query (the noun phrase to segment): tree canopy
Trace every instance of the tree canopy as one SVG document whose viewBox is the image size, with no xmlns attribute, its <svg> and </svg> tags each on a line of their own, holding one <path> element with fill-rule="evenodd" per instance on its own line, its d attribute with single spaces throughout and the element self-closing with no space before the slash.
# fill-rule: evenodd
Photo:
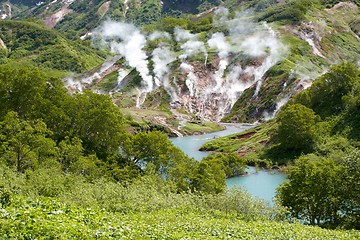
<svg viewBox="0 0 360 240">
<path fill-rule="evenodd" d="M 316 125 L 319 120 L 319 118 L 312 109 L 310 109 L 300 104 L 294 104 L 289 106 L 279 113 L 277 120 L 278 126 L 272 136 L 272 140 L 277 143 L 284 149 L 307 152 L 312 150 L 313 146 L 315 142 L 317 126 Z"/>
<path fill-rule="evenodd" d="M 359 152 L 355 151 L 344 157 L 337 163 L 333 160 L 327 158 L 314 155 L 309 155 L 303 156 L 297 159 L 288 176 L 289 181 L 284 183 L 278 190 L 278 198 L 281 204 L 289 208 L 291 216 L 303 220 L 307 223 L 334 227 L 340 225 L 351 228 L 360 228 L 358 215 L 359 213 L 359 188 L 360 184 L 359 177 Z"/>
</svg>

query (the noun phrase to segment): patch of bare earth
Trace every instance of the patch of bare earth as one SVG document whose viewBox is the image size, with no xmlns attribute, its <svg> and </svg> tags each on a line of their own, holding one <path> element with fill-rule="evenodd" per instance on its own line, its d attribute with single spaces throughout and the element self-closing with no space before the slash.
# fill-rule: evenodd
<svg viewBox="0 0 360 240">
<path fill-rule="evenodd" d="M 55 27 L 57 23 L 61 21 L 67 14 L 74 12 L 73 10 L 68 8 L 68 6 L 70 5 L 66 4 L 57 12 L 49 16 L 44 19 L 44 22 L 47 27 L 51 29 Z"/>
<path fill-rule="evenodd" d="M 349 9 L 354 10 L 358 9 L 358 7 L 355 3 L 351 2 L 340 2 L 336 4 L 331 8 L 330 9 L 326 9 L 326 11 L 331 12 L 338 11 L 336 10 Z"/>
<path fill-rule="evenodd" d="M 100 7 L 97 12 L 99 15 L 101 19 L 108 11 L 110 7 L 111 1 L 106 1 L 108 2 L 103 3 Z"/>
<path fill-rule="evenodd" d="M 241 135 L 237 136 L 238 139 L 247 139 L 255 135 L 257 133 L 255 132 L 251 132 Z"/>
</svg>

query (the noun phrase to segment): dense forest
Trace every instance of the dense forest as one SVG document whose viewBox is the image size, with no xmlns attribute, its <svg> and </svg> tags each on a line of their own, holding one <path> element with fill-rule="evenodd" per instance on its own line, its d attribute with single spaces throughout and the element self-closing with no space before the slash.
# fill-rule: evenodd
<svg viewBox="0 0 360 240">
<path fill-rule="evenodd" d="M 0 21 L 0 238 L 9 239 L 110 239 L 241 239 L 360 239 L 360 116 L 359 23 L 358 10 L 359 2 L 291 0 L 280 3 L 271 0 L 253 1 L 217 0 L 179 1 L 121 1 L 72 1 L 2 1 L 5 19 Z M 172 49 L 176 54 L 165 64 L 170 70 L 159 75 L 182 83 L 179 93 L 190 91 L 189 78 L 181 67 L 193 68 L 202 74 L 217 72 L 216 67 L 226 60 L 229 68 L 223 70 L 224 78 L 232 73 L 230 67 L 246 69 L 239 76 L 251 79 L 249 71 L 257 72 L 271 56 L 271 46 L 266 46 L 263 55 L 252 56 L 232 50 L 225 54 L 220 45 L 212 45 L 211 39 L 218 37 L 232 41 L 246 40 L 245 35 L 232 36 L 226 24 L 236 22 L 238 18 L 255 29 L 242 28 L 242 32 L 268 31 L 274 44 L 278 44 L 274 29 L 284 45 L 278 45 L 287 52 L 269 67 L 254 85 L 243 90 L 221 121 L 225 122 L 260 121 L 254 128 L 206 143 L 201 149 L 213 152 L 200 161 L 191 158 L 173 145 L 168 137 L 173 136 L 175 128 L 187 134 L 218 130 L 220 125 L 206 121 L 184 107 L 173 110 L 180 100 L 174 101 L 164 86 L 146 94 L 142 106 L 135 108 L 136 96 L 146 75 L 141 72 L 144 68 L 131 65 L 125 56 L 116 57 L 114 44 L 105 44 L 122 37 L 115 34 L 106 39 L 86 35 L 103 24 L 107 19 L 132 23 L 130 30 L 146 40 L 141 45 L 145 58 L 136 60 L 145 62 L 148 76 L 157 73 L 155 49 Z M 241 188 L 227 189 L 225 180 L 230 177 L 244 175 L 248 165 L 266 169 L 279 169 L 287 173 L 287 181 L 278 188 L 274 206 L 253 197 Z M 86 82 L 79 91 L 69 87 L 69 82 L 92 77 L 105 66 L 104 62 L 113 64 L 111 69 L 93 82 Z M 186 44 L 177 33 L 182 32 L 192 43 L 205 49 L 187 57 Z M 53 26 L 46 25 L 48 17 L 65 9 L 68 13 Z M 112 94 L 123 69 L 128 72 L 121 82 L 121 90 Z M 149 115 L 166 115 L 169 123 L 161 124 Z M 294 70 L 298 66 L 304 67 L 309 78 L 304 79 Z M 185 116 L 189 123 L 181 127 L 179 116 Z M 309 31 L 320 32 L 321 37 L 306 35 Z M 274 118 L 266 117 L 267 111 L 272 111 Z M 5 12 L 9 3 L 14 12 Z M 238 12 L 251 10 L 251 14 L 243 15 Z M 139 43 L 131 40 L 128 48 Z M 344 19 L 330 19 L 345 14 Z M 287 104 L 277 104 L 286 98 Z"/>
</svg>

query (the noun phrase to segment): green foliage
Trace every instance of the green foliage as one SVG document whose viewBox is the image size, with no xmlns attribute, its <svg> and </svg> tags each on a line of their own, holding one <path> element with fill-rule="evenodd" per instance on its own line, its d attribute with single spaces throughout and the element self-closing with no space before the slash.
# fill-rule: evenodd
<svg viewBox="0 0 360 240">
<path fill-rule="evenodd" d="M 0 122 L 0 160 L 5 161 L 7 164 L 16 166 L 16 170 L 19 174 L 28 168 L 31 168 L 37 165 L 43 165 L 45 161 L 51 161 L 52 158 L 56 157 L 57 152 L 55 148 L 55 142 L 47 136 L 51 133 L 47 128 L 45 124 L 40 120 L 34 122 L 24 121 L 20 120 L 15 112 L 9 112 L 5 117 L 3 122 Z"/>
<path fill-rule="evenodd" d="M 11 193 L 6 190 L 4 186 L 1 185 L 0 188 L 0 203 L 2 208 L 4 208 L 8 206 L 9 204 L 10 206 L 11 200 Z"/>
<path fill-rule="evenodd" d="M 323 4 L 325 7 L 330 8 L 334 6 L 336 4 L 343 1 L 339 0 L 320 0 L 321 4 Z M 358 5 L 359 7 L 360 5 L 360 1 L 358 0 L 352 0 L 350 1 Z"/>
<path fill-rule="evenodd" d="M 257 12 L 261 12 L 270 7 L 274 6 L 277 2 L 276 0 L 261 0 L 257 1 L 251 1 L 250 6 L 254 8 Z"/>
<path fill-rule="evenodd" d="M 139 4 L 135 2 L 129 2 L 129 8 L 126 14 L 126 19 L 131 22 L 135 24 L 140 25 L 152 24 L 158 22 L 161 18 L 162 5 L 157 1 L 155 0 L 148 0 Z"/>
<path fill-rule="evenodd" d="M 187 238 L 198 239 L 220 239 L 224 238 L 239 239 L 243 238 L 256 239 L 359 239 L 359 233 L 355 231 L 329 230 L 284 222 L 275 221 L 274 217 L 280 213 L 255 200 L 250 199 L 248 195 L 237 190 L 218 195 L 203 195 L 188 193 L 177 194 L 172 192 L 168 186 L 164 186 L 159 179 L 145 177 L 126 188 L 119 185 L 103 181 L 87 186 L 78 182 L 76 187 L 73 182 L 69 182 L 69 187 L 79 192 L 71 195 L 74 199 L 83 197 L 84 201 L 79 204 L 65 203 L 53 198 L 35 197 L 23 197 L 19 195 L 12 194 L 10 203 L 0 209 L 0 236 L 7 238 L 52 238 L 67 239 L 71 238 L 92 239 L 100 238 L 107 239 L 162 239 L 166 238 L 173 239 Z M 86 206 L 87 200 L 96 198 L 99 200 L 90 206 Z M 107 205 L 111 208 L 102 208 Z"/>
<path fill-rule="evenodd" d="M 283 149 L 292 150 L 303 152 L 308 152 L 312 150 L 316 139 L 317 129 L 317 123 L 320 119 L 314 112 L 314 111 L 300 104 L 294 104 L 289 106 L 280 112 L 277 118 L 278 126 L 276 130 L 275 130 L 271 139 L 274 143 L 279 143 Z"/>
<path fill-rule="evenodd" d="M 166 179 L 173 182 L 177 186 L 178 190 L 186 190 L 190 188 L 190 183 L 189 179 L 193 176 L 197 162 L 193 159 L 188 158 L 182 151 L 173 145 L 165 134 L 157 131 L 151 132 L 141 132 L 134 135 L 128 135 L 126 139 L 122 144 L 123 158 L 128 162 L 133 162 L 139 167 L 148 171 L 154 171 L 154 173 L 158 173 Z M 224 179 L 222 183 L 226 183 Z"/>
<path fill-rule="evenodd" d="M 359 221 L 356 217 L 359 213 L 359 197 L 358 193 L 359 181 L 359 173 L 357 172 L 359 167 L 359 153 L 355 152 L 342 159 L 337 163 L 332 160 L 314 155 L 308 155 L 300 157 L 292 168 L 288 176 L 289 182 L 285 182 L 279 189 L 278 197 L 282 205 L 288 207 L 292 216 L 311 224 L 324 225 L 330 227 L 340 226 L 359 229 Z"/>
<path fill-rule="evenodd" d="M 289 180 L 279 190 L 279 198 L 282 205 L 288 207 L 292 217 L 297 218 L 309 223 L 331 228 L 335 227 L 360 228 L 357 220 L 359 206 L 358 195 L 353 193 L 358 184 L 354 180 L 358 182 L 359 174 L 355 173 L 359 162 L 356 144 L 346 137 L 358 139 L 358 114 L 359 70 L 352 64 L 346 63 L 333 67 L 325 74 L 319 78 L 307 89 L 295 97 L 279 114 L 277 118 L 278 127 L 273 132 L 272 141 L 281 145 L 266 149 L 267 153 L 277 149 L 278 158 L 284 155 L 291 158 L 289 150 L 294 149 L 298 152 L 313 152 L 314 154 L 302 156 L 295 161 L 295 166 L 290 169 Z M 318 115 L 322 116 L 323 122 L 319 121 Z"/>
<path fill-rule="evenodd" d="M 166 13 L 174 15 L 174 13 L 178 12 L 181 13 L 190 13 L 194 14 L 198 13 L 198 9 L 197 8 L 199 7 L 201 0 L 166 0 L 165 2 L 164 0 L 163 12 Z"/>
<path fill-rule="evenodd" d="M 226 186 L 225 182 L 226 176 L 226 174 L 224 170 L 224 166 L 221 164 L 217 164 L 217 162 L 213 161 L 202 161 L 198 166 L 198 168 L 195 176 L 193 177 L 192 182 L 192 186 L 197 189 L 204 192 L 215 193 L 220 193 L 224 191 Z"/>
<path fill-rule="evenodd" d="M 342 226 L 346 228 L 351 228 L 360 229 L 360 222 L 359 218 L 360 212 L 360 173 L 360 154 L 359 150 L 354 150 L 345 156 L 341 158 L 337 163 L 342 167 L 342 171 L 340 174 L 342 183 L 341 188 L 342 192 L 341 193 L 342 199 L 341 212 L 344 214 L 340 221 Z"/>
<path fill-rule="evenodd" d="M 161 20 L 160 28 L 164 31 L 169 32 L 173 32 L 175 27 L 179 27 L 182 28 L 187 29 L 187 28 L 190 23 L 191 22 L 187 20 L 182 18 L 181 18 L 168 17 Z"/>
<path fill-rule="evenodd" d="M 79 40 L 75 41 L 71 41 L 67 40 L 60 35 L 56 31 L 48 29 L 38 23 L 12 20 L 11 21 L 5 20 L 0 22 L 0 37 L 10 51 L 5 55 L 3 55 L 2 61 L 20 61 L 29 62 L 43 67 L 61 70 L 79 72 L 86 70 L 99 64 L 102 57 L 93 49 L 92 49 Z"/>
<path fill-rule="evenodd" d="M 117 150 L 121 140 L 121 135 L 124 131 L 125 122 L 122 115 L 119 110 L 112 102 L 109 96 L 95 94 L 91 92 L 85 92 L 82 94 L 76 94 L 72 96 L 67 95 L 62 83 L 58 78 L 50 78 L 36 68 L 26 68 L 22 66 L 14 66 L 4 65 L 0 67 L 0 104 L 1 108 L 0 121 L 10 111 L 15 111 L 21 119 L 36 119 L 41 118 L 52 132 L 54 140 L 61 141 L 67 136 L 71 138 L 76 137 L 81 140 L 86 154 L 92 153 L 96 153 L 98 157 L 104 159 L 107 155 L 112 153 Z"/>
<path fill-rule="evenodd" d="M 24 195 L 34 199 L 40 196 L 54 197 L 62 202 L 70 205 L 76 204 L 84 208 L 103 209 L 111 213 L 130 214 L 147 214 L 155 213 L 160 210 L 166 210 L 187 213 L 198 213 L 202 214 L 209 213 L 214 217 L 224 215 L 235 217 L 249 221 L 254 220 L 279 220 L 283 218 L 283 213 L 281 208 L 270 207 L 261 201 L 252 199 L 249 194 L 239 190 L 231 190 L 216 195 L 203 192 L 177 192 L 176 187 L 173 182 L 165 182 L 162 177 L 150 174 L 140 177 L 127 184 L 120 184 L 101 178 L 91 182 L 86 181 L 84 177 L 70 173 L 65 175 L 58 169 L 53 168 L 45 169 L 38 169 L 34 171 L 27 171 L 26 176 L 16 174 L 12 171 L 6 168 L 0 168 L 0 178 L 6 189 L 12 189 L 9 203 L 12 203 L 12 197 Z"/>
<path fill-rule="evenodd" d="M 304 105 L 312 109 L 323 118 L 339 114 L 345 110 L 347 103 L 353 99 L 355 87 L 357 89 L 360 82 L 360 73 L 356 66 L 350 63 L 347 63 L 334 66 L 325 74 L 316 80 L 310 88 L 302 92 L 296 96 L 295 101 Z"/>
<path fill-rule="evenodd" d="M 43 52 L 35 61 L 37 63 L 42 66 L 49 68 L 54 68 L 60 70 L 64 70 L 76 72 L 80 72 L 84 70 L 85 70 L 85 66 L 82 66 L 82 63 L 80 59 L 77 55 L 76 53 L 70 52 L 65 49 L 61 46 L 56 46 L 55 44 L 54 48 L 48 50 Z"/>
<path fill-rule="evenodd" d="M 113 104 L 109 96 L 96 94 L 86 90 L 83 94 L 76 94 L 65 103 L 64 110 L 68 117 L 68 122 L 65 122 L 65 136 L 74 137 L 81 139 L 86 153 L 96 153 L 98 157 L 103 158 L 107 155 L 117 150 L 121 140 L 121 136 L 124 132 L 124 119 L 118 108 Z"/>
<path fill-rule="evenodd" d="M 220 0 L 200 0 L 200 4 L 197 8 L 198 11 L 200 12 L 204 12 L 214 7 L 221 5 L 224 2 Z"/>
<path fill-rule="evenodd" d="M 213 15 L 209 15 L 207 16 L 190 22 L 188 28 L 190 30 L 193 32 L 197 33 L 202 32 L 206 32 L 207 34 L 212 31 L 213 27 Z"/>
<path fill-rule="evenodd" d="M 3 119 L 8 111 L 16 111 L 20 117 L 30 117 L 35 109 L 41 106 L 45 100 L 46 92 L 53 83 L 56 84 L 54 79 L 49 79 L 49 85 L 46 84 L 47 79 L 45 75 L 37 69 L 33 67 L 21 66 L 14 66 L 14 64 L 0 65 L 0 119 Z"/>
<path fill-rule="evenodd" d="M 329 219 L 335 219 L 338 208 L 337 206 L 339 203 L 337 197 L 339 193 L 337 190 L 339 189 L 340 183 L 338 176 L 340 170 L 333 161 L 317 157 L 313 155 L 310 155 L 301 157 L 296 161 L 296 165 L 292 168 L 288 176 L 289 182 L 287 182 L 279 189 L 281 204 L 290 208 L 292 216 L 303 220 L 313 225 L 318 224 Z"/>
<path fill-rule="evenodd" d="M 225 173 L 227 178 L 241 175 L 245 173 L 246 162 L 235 154 L 233 153 L 226 154 L 222 153 L 218 153 L 216 154 L 212 154 L 207 157 L 205 157 L 202 161 L 207 163 L 216 165 L 220 165 L 222 169 Z"/>
<path fill-rule="evenodd" d="M 61 141 L 58 145 L 59 153 L 59 157 L 58 161 L 60 162 L 62 169 L 63 173 L 73 173 L 85 176 L 89 180 L 93 180 L 99 178 L 105 174 L 103 170 L 101 160 L 97 159 L 96 155 L 92 155 L 84 156 L 84 151 L 81 140 L 76 137 L 70 140 L 67 136 L 65 139 Z"/>
</svg>

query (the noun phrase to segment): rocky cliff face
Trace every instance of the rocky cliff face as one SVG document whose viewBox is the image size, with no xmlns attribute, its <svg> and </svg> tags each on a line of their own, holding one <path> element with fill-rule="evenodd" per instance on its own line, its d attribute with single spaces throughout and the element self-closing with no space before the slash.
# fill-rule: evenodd
<svg viewBox="0 0 360 240">
<path fill-rule="evenodd" d="M 197 13 L 204 2 L 209 3 L 202 14 L 192 15 L 192 21 L 187 22 L 183 27 L 172 27 L 168 32 L 155 30 L 160 25 L 153 25 L 145 31 L 134 25 L 123 22 L 128 18 L 144 23 L 157 22 L 164 10 L 184 12 L 188 5 L 176 5 L 179 1 L 148 1 L 55 0 L 35 3 L 25 11 L 25 16 L 36 15 L 44 19 L 47 25 L 65 33 L 73 29 L 74 38 L 91 39 L 93 46 L 108 49 L 115 57 L 90 72 L 67 79 L 67 84 L 74 92 L 90 88 L 102 93 L 110 93 L 121 106 L 144 108 L 170 108 L 196 116 L 201 119 L 216 121 L 250 122 L 273 117 L 292 95 L 310 86 L 312 80 L 327 70 L 332 64 L 344 61 L 358 62 L 360 58 L 359 21 L 359 9 L 353 2 L 339 3 L 329 9 L 314 8 L 308 12 L 304 21 L 288 23 L 284 22 L 268 24 L 257 21 L 259 12 L 231 12 L 238 6 L 230 1 L 224 1 L 231 8 L 215 7 L 216 1 L 195 1 L 191 3 Z M 243 1 L 238 3 L 249 2 L 249 6 L 262 9 L 256 1 Z M 109 17 L 117 21 L 104 21 Z M 285 1 L 271 4 L 286 4 Z"/>
<path fill-rule="evenodd" d="M 201 35 L 179 28 L 175 28 L 174 33 L 170 34 L 165 32 L 154 32 L 149 35 L 132 25 L 110 21 L 105 23 L 94 32 L 94 37 L 100 45 L 104 45 L 110 48 L 113 53 L 123 58 L 125 62 L 125 67 L 121 68 L 118 77 L 116 86 L 109 91 L 113 94 L 122 90 L 119 85 L 126 86 L 122 83 L 128 76 L 123 74 L 125 69 L 135 69 L 141 79 L 140 85 L 136 86 L 137 92 L 136 106 L 140 108 L 144 106 L 147 96 L 159 88 L 165 89 L 170 98 L 170 104 L 172 108 L 180 108 L 202 119 L 219 121 L 228 114 L 239 97 L 247 88 L 255 87 L 254 98 L 258 95 L 267 71 L 288 55 L 288 48 L 271 27 L 264 23 L 255 23 L 246 19 L 247 15 L 239 15 L 228 21 L 219 21 L 225 31 L 212 33 L 207 39 L 202 39 Z M 81 79 L 83 83 L 89 84 L 89 77 Z M 152 49 L 148 49 L 149 43 L 156 41 Z M 219 10 L 217 18 L 226 17 Z M 102 75 L 98 71 L 97 76 Z"/>
</svg>

